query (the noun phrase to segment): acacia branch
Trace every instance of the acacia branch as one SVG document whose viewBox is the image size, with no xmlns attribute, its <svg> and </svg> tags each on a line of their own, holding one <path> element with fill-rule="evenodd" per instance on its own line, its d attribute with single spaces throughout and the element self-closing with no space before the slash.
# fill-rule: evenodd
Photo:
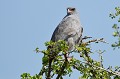
<svg viewBox="0 0 120 79">
<path fill-rule="evenodd" d="M 87 44 L 88 44 L 92 42 L 98 43 L 99 42 L 108 43 L 103 39 L 105 38 L 99 38 L 101 39 L 96 39 L 90 40 L 87 42 L 84 43 Z"/>
<path fill-rule="evenodd" d="M 46 79 L 51 79 L 51 68 L 52 60 L 53 59 L 49 58 L 49 63 L 48 70 L 48 74 Z"/>
<path fill-rule="evenodd" d="M 62 67 L 61 66 L 60 73 L 58 73 L 58 77 L 57 75 L 56 79 L 60 79 L 60 77 L 61 77 L 63 73 L 65 68 L 66 68 L 68 62 L 67 55 L 66 53 L 64 56 L 65 60 Z"/>
<path fill-rule="evenodd" d="M 115 75 L 120 76 L 120 72 L 109 70 L 102 67 L 96 66 L 94 65 L 92 66 L 105 71 L 111 73 Z"/>
<path fill-rule="evenodd" d="M 102 67 L 97 66 L 89 63 L 84 62 L 80 62 L 83 63 L 88 64 L 89 65 L 96 69 L 99 69 L 105 71 L 109 73 L 113 73 L 111 74 L 116 75 L 120 77 L 120 72 L 111 70 L 106 69 Z M 74 68 L 78 70 L 79 70 L 79 65 L 73 65 Z"/>
<path fill-rule="evenodd" d="M 84 40 L 90 38 L 91 38 L 93 37 L 85 36 L 81 39 Z"/>
</svg>

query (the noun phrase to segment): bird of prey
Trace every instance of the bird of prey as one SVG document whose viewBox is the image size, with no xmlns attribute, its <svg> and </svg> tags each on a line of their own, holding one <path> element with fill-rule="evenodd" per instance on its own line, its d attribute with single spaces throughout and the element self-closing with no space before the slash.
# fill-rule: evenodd
<svg viewBox="0 0 120 79">
<path fill-rule="evenodd" d="M 74 50 L 74 46 L 81 43 L 82 37 L 82 35 L 83 29 L 79 19 L 78 12 L 77 14 L 76 8 L 70 7 L 68 7 L 67 10 L 67 14 L 62 20 L 56 28 L 53 33 L 52 38 L 51 36 L 51 41 L 55 42 L 59 40 L 63 40 L 67 42 L 65 43 L 67 43 L 69 47 L 69 51 L 73 51 Z"/>
</svg>

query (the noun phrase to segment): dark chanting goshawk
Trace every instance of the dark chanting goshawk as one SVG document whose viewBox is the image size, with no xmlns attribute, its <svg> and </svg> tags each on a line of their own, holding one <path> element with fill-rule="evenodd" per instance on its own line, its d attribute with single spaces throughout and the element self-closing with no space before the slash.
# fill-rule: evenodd
<svg viewBox="0 0 120 79">
<path fill-rule="evenodd" d="M 67 14 L 62 20 L 59 24 L 54 31 L 52 36 L 51 41 L 55 42 L 59 40 L 63 40 L 67 42 L 65 43 L 67 43 L 69 47 L 69 51 L 70 51 L 74 50 L 74 46 L 81 43 L 82 37 L 82 35 L 83 29 L 79 19 L 78 12 L 77 14 L 76 8 L 69 7 L 68 9 L 67 7 Z"/>
</svg>

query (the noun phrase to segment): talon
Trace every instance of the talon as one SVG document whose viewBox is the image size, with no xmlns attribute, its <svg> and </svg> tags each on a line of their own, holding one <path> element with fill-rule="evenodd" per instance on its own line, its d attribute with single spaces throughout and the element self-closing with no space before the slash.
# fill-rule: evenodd
<svg viewBox="0 0 120 79">
<path fill-rule="evenodd" d="M 70 61 L 73 57 L 72 55 L 71 57 L 67 57 L 67 60 Z"/>
</svg>

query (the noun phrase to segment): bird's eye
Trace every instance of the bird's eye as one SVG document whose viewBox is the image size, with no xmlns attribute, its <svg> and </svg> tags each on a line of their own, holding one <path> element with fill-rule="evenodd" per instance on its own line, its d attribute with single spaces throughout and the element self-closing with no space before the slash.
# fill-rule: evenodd
<svg viewBox="0 0 120 79">
<path fill-rule="evenodd" d="M 74 8 L 70 9 L 73 11 L 76 9 Z"/>
</svg>

